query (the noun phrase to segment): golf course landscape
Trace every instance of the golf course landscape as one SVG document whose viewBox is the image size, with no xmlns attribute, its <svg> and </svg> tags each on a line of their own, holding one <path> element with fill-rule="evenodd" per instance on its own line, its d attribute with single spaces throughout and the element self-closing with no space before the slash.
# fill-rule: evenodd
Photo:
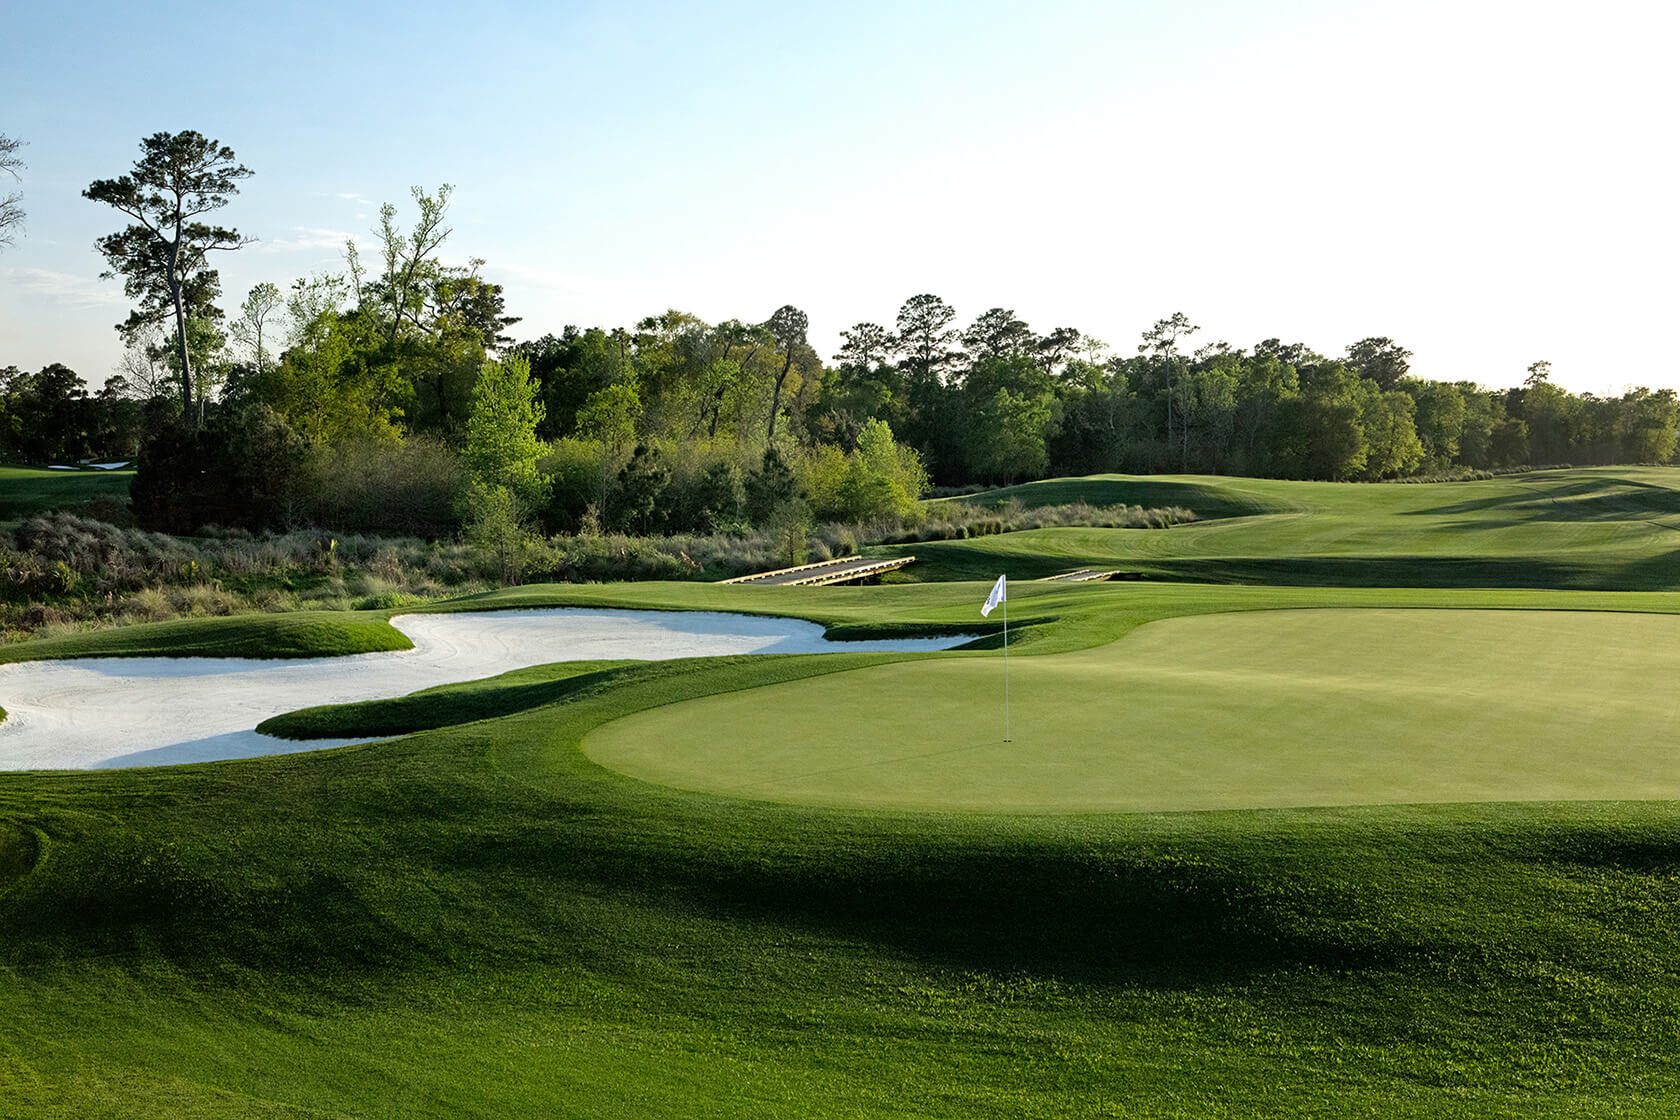
<svg viewBox="0 0 1680 1120">
<path fill-rule="evenodd" d="M 155 768 L 0 773 L 0 1117 L 1667 1117 L 1680 1110 L 1680 467 L 1599 467 L 1414 485 L 1110 475 L 1036 482 L 968 499 L 1012 508 L 1074 502 L 1187 508 L 1200 520 L 1163 529 L 1048 528 L 866 549 L 918 560 L 882 586 L 809 588 L 665 582 L 522 586 L 425 605 L 427 612 L 554 607 L 717 611 L 811 619 L 833 639 L 973 635 L 956 650 L 557 662 L 378 701 L 300 709 L 260 726 L 291 740 L 392 737 L 314 752 Z M 0 708 L 10 662 L 85 657 L 326 656 L 405 648 L 389 618 L 413 606 L 177 620 L 41 638 L 0 648 Z M 1086 584 L 1044 579 L 1077 568 L 1118 569 L 1144 578 Z M 1010 581 L 1003 609 L 979 614 L 999 573 Z"/>
</svg>

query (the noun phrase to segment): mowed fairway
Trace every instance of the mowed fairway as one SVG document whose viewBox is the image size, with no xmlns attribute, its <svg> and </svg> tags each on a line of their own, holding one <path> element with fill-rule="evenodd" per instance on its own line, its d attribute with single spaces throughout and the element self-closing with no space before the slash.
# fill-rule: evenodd
<svg viewBox="0 0 1680 1120">
<path fill-rule="evenodd" d="M 1050 480 L 978 496 L 974 501 L 1011 500 L 1027 505 L 1075 502 L 1185 505 L 1205 520 L 1166 529 L 1055 528 L 877 548 L 872 555 L 916 555 L 915 579 L 985 579 L 1001 570 L 1023 579 L 1080 567 L 1120 568 L 1167 580 L 1304 586 L 1501 587 L 1657 590 L 1680 589 L 1680 470 L 1629 467 L 1540 471 L 1480 481 L 1423 485 L 1329 483 L 1192 476 L 1156 477 L 1116 476 Z"/>
<path fill-rule="evenodd" d="M 1172 619 L 1143 626 L 1121 641 L 1079 653 L 1013 658 L 1009 666 L 1011 742 L 1003 742 L 1003 664 L 1000 658 L 965 656 L 880 666 L 670 705 L 606 724 L 584 742 L 591 759 L 630 776 L 691 790 L 806 804 L 904 809 L 1048 811 L 1152 811 L 1458 802 L 1671 799 L 1680 792 L 1680 617 L 1657 615 L 1540 611 L 1346 609 L 1266 611 Z"/>
</svg>

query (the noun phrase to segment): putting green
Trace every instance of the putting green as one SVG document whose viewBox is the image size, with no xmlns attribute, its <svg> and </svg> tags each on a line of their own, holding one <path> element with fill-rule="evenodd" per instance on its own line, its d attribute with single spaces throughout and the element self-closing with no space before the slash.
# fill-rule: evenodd
<svg viewBox="0 0 1680 1120">
<path fill-rule="evenodd" d="M 1312 609 L 1190 617 L 1153 623 L 1108 646 L 1066 655 L 1012 658 L 1009 667 L 1012 742 L 1002 742 L 1003 659 L 966 655 L 869 668 L 670 705 L 607 724 L 585 739 L 585 752 L 596 762 L 630 776 L 683 789 L 804 804 L 907 809 L 1038 811 L 1149 811 L 1435 802 L 1680 798 L 1680 616 L 1584 612 Z"/>
</svg>

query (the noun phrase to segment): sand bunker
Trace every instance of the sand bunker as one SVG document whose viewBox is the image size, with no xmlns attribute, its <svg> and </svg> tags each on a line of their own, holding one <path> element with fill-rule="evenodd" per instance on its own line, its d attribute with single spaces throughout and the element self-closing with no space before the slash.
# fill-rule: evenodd
<svg viewBox="0 0 1680 1120">
<path fill-rule="evenodd" d="M 0 666 L 0 704 L 9 715 L 0 726 L 0 769 L 94 768 L 162 765 L 305 751 L 360 741 L 352 739 L 289 741 L 258 734 L 254 726 L 270 716 L 305 707 L 396 696 L 441 684 L 481 678 L 528 666 L 566 660 L 661 659 L 732 654 L 805 653 L 839 650 L 937 650 L 967 641 L 963 637 L 834 643 L 822 638 L 823 627 L 804 621 L 718 613 L 560 609 L 400 616 L 392 622 L 415 643 L 412 651 L 302 660 L 183 658 L 109 658 L 32 662 Z"/>
</svg>

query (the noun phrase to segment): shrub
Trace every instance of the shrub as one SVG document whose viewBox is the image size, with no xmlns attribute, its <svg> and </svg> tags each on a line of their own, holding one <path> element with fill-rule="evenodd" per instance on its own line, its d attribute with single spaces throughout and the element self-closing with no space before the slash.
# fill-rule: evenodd
<svg viewBox="0 0 1680 1120">
<path fill-rule="evenodd" d="M 592 505 L 599 506 L 604 497 L 606 477 L 604 464 L 605 450 L 599 442 L 568 438 L 555 441 L 538 461 L 537 470 L 549 483 L 549 498 L 540 513 L 541 522 L 550 532 L 575 530 L 580 526 L 586 510 Z"/>
<path fill-rule="evenodd" d="M 347 439 L 329 447 L 318 448 L 310 457 L 306 473 L 308 521 L 340 530 L 420 537 L 431 541 L 457 531 L 461 521 L 457 511 L 463 496 L 465 474 L 457 457 L 446 445 L 427 436 L 413 436 L 396 443 L 365 438 Z"/>
<path fill-rule="evenodd" d="M 192 432 L 174 425 L 162 428 L 144 445 L 131 489 L 131 502 L 137 522 L 146 528 L 180 534 L 191 533 L 207 525 L 253 528 L 281 528 L 298 521 L 307 454 L 305 444 L 280 415 L 264 405 L 251 405 L 239 410 L 215 413 L 204 426 Z"/>
</svg>

